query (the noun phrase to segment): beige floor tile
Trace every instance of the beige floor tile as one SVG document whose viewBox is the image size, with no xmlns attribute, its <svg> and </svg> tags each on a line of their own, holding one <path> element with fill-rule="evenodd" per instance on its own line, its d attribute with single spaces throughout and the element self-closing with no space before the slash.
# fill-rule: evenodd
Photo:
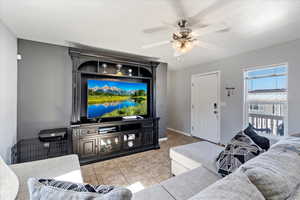
<svg viewBox="0 0 300 200">
<path fill-rule="evenodd" d="M 150 186 L 159 183 L 157 182 L 152 178 L 142 178 L 137 181 L 129 182 L 129 186 L 132 185 L 137 184 L 141 185 L 140 184 L 145 188 L 149 187 Z"/>
<path fill-rule="evenodd" d="M 167 174 L 163 174 L 153 178 L 155 182 L 160 183 L 172 177 L 170 173 L 165 173 Z"/>
<path fill-rule="evenodd" d="M 119 168 L 117 168 L 113 170 L 109 170 L 103 173 L 101 173 L 101 178 L 102 176 L 103 180 L 105 179 L 109 179 L 110 177 L 117 176 L 122 176 L 123 174 Z"/>
<path fill-rule="evenodd" d="M 83 176 L 89 176 L 94 174 L 94 169 L 92 165 L 83 165 L 85 166 L 81 166 L 81 169 Z"/>
<path fill-rule="evenodd" d="M 103 183 L 106 185 L 110 185 L 123 186 L 127 186 L 129 185 L 127 181 L 123 175 L 121 174 L 118 175 L 107 177 L 103 179 Z"/>
<path fill-rule="evenodd" d="M 87 165 L 81 167 L 83 176 L 85 182 L 92 184 L 99 184 L 116 185 L 127 186 L 138 182 L 145 187 L 147 187 L 157 183 L 159 183 L 171 177 L 171 161 L 169 157 L 169 149 L 172 147 L 200 141 L 199 139 L 186 136 L 174 132 L 168 131 L 167 135 L 169 139 L 160 143 L 161 148 L 157 150 L 152 150 L 118 158 L 105 161 L 98 162 L 93 164 Z"/>
<path fill-rule="evenodd" d="M 84 177 L 84 182 L 87 183 L 94 185 L 99 185 L 97 177 L 94 175 L 90 175 L 92 176 L 88 176 Z"/>
</svg>

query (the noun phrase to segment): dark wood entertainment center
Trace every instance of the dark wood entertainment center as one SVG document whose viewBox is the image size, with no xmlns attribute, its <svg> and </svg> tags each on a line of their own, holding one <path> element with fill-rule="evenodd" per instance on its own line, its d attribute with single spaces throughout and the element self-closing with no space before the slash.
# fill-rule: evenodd
<svg viewBox="0 0 300 200">
<path fill-rule="evenodd" d="M 78 154 L 81 164 L 85 164 L 116 157 L 130 154 L 147 150 L 159 148 L 159 135 L 158 131 L 159 127 L 159 119 L 156 115 L 156 101 L 155 97 L 156 92 L 155 88 L 156 80 L 156 69 L 159 62 L 143 59 L 137 59 L 133 57 L 119 56 L 103 54 L 93 50 L 85 50 L 74 48 L 70 48 L 69 53 L 72 59 L 73 67 L 72 86 L 73 84 L 72 99 L 72 118 L 70 130 L 74 153 Z M 142 118 L 126 120 L 121 118 L 93 119 L 88 119 L 87 114 L 87 79 L 96 79 L 134 81 L 146 83 L 149 90 L 147 100 L 148 98 L 147 115 Z M 109 132 L 102 132 L 102 128 L 114 128 Z"/>
</svg>

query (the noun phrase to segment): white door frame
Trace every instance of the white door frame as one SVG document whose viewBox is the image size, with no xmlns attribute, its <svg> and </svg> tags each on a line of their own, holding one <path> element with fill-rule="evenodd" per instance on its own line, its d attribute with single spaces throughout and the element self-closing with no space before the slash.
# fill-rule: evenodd
<svg viewBox="0 0 300 200">
<path fill-rule="evenodd" d="M 217 96 L 218 102 L 218 112 L 219 110 L 218 117 L 219 117 L 217 131 L 218 137 L 220 141 L 219 142 L 221 141 L 221 135 L 220 131 L 221 123 L 221 94 L 220 96 L 221 89 L 221 85 L 220 87 L 221 81 L 221 71 L 212 71 L 210 72 L 194 74 L 191 77 L 191 96 L 190 103 L 191 119 L 190 126 L 191 134 L 193 137 L 192 132 L 192 114 L 193 116 L 192 109 L 192 95 L 193 79 L 197 77 L 206 76 L 214 74 L 217 74 L 217 82 L 218 80 L 217 87 L 218 85 L 217 91 L 218 89 L 217 93 L 218 97 Z"/>
</svg>

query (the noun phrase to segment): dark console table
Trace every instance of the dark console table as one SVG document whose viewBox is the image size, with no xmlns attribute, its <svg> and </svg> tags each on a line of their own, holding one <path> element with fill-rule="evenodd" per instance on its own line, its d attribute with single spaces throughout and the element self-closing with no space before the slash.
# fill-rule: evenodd
<svg viewBox="0 0 300 200">
<path fill-rule="evenodd" d="M 130 154 L 152 149 L 156 149 L 159 148 L 158 139 L 158 124 L 159 118 L 148 118 L 146 119 L 126 120 L 111 122 L 107 122 L 91 124 L 85 124 L 72 126 L 73 152 L 79 155 L 81 165 L 82 164 L 86 164 L 111 158 Z M 106 133 L 101 133 L 102 128 L 108 128 L 113 126 L 114 131 Z"/>
<path fill-rule="evenodd" d="M 158 135 L 158 128 L 159 118 L 149 118 L 145 119 L 126 120 L 97 123 L 74 125 L 70 127 L 68 135 L 65 139 L 55 141 L 43 142 L 37 138 L 20 140 L 19 142 L 12 147 L 12 163 L 14 164 L 32 161 L 73 154 L 78 154 L 79 158 L 81 164 L 86 164 L 112 158 L 131 154 L 148 150 L 159 148 Z M 101 133 L 102 128 L 110 128 L 113 127 L 114 131 L 105 133 Z"/>
</svg>

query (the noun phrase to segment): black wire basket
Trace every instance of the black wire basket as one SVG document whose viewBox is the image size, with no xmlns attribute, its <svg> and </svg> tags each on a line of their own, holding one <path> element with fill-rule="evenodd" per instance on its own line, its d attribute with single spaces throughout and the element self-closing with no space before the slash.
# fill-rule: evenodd
<svg viewBox="0 0 300 200">
<path fill-rule="evenodd" d="M 46 142 L 42 142 L 38 139 L 24 139 L 26 140 L 21 140 L 16 144 L 12 147 L 11 152 L 12 157 L 11 160 L 13 164 L 21 163 L 31 161 L 39 160 L 44 159 L 61 156 L 69 154 L 70 150 L 69 149 L 69 141 L 66 139 L 54 141 Z"/>
</svg>

